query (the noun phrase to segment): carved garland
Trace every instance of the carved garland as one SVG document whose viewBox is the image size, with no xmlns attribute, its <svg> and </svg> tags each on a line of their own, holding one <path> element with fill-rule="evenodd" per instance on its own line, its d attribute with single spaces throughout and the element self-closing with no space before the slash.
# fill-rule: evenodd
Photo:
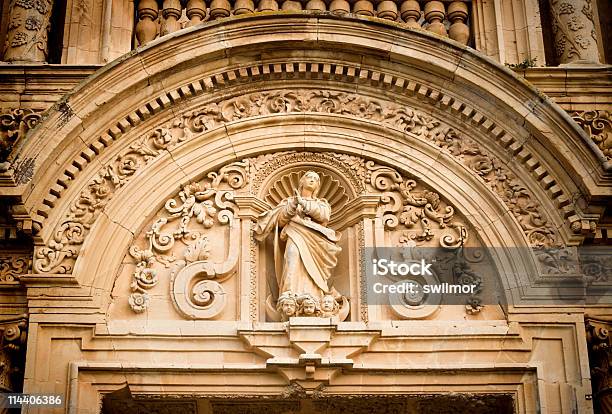
<svg viewBox="0 0 612 414">
<path fill-rule="evenodd" d="M 354 116 L 375 121 L 430 141 L 449 152 L 485 181 L 504 201 L 517 219 L 532 246 L 550 246 L 559 244 L 555 229 L 548 221 L 532 194 L 504 164 L 479 146 L 474 140 L 460 135 L 452 128 L 424 113 L 394 104 L 343 92 L 332 92 L 324 90 L 301 90 L 297 91 L 274 91 L 247 95 L 230 99 L 220 103 L 209 104 L 200 109 L 185 113 L 179 118 L 145 135 L 117 156 L 115 160 L 104 167 L 81 193 L 79 197 L 70 207 L 70 211 L 56 228 L 50 241 L 44 246 L 36 249 L 34 267 L 37 273 L 70 273 L 85 237 L 104 207 L 116 191 L 127 183 L 136 172 L 168 150 L 198 134 L 208 131 L 224 122 L 260 115 L 296 112 L 329 113 Z M 347 168 L 354 169 L 350 162 Z"/>
</svg>

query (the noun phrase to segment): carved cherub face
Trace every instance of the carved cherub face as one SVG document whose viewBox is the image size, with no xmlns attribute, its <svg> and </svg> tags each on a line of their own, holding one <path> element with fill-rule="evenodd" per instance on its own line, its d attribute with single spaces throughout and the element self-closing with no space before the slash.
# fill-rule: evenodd
<svg viewBox="0 0 612 414">
<path fill-rule="evenodd" d="M 310 299 L 307 299 L 303 301 L 302 306 L 302 310 L 304 315 L 314 315 L 316 310 L 316 305 L 314 301 Z"/>
<path fill-rule="evenodd" d="M 288 317 L 295 315 L 297 309 L 297 305 L 295 301 L 294 300 L 286 299 L 281 303 L 281 307 L 282 313 Z"/>
<path fill-rule="evenodd" d="M 327 312 L 333 312 L 336 304 L 335 299 L 330 295 L 325 295 L 322 300 L 321 307 L 322 311 Z"/>
<path fill-rule="evenodd" d="M 311 192 L 314 197 L 319 188 L 320 184 L 320 177 L 316 172 L 312 171 L 308 171 L 302 177 L 299 184 L 300 190 L 307 190 Z"/>
</svg>

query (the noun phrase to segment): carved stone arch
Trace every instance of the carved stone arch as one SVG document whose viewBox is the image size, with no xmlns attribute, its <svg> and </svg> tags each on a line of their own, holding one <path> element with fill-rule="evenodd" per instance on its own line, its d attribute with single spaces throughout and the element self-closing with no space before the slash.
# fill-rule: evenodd
<svg viewBox="0 0 612 414">
<path fill-rule="evenodd" d="M 109 251 L 122 251 L 126 254 L 136 235 L 144 233 L 150 220 L 169 198 L 175 197 L 182 186 L 220 170 L 223 166 L 256 158 L 261 145 L 277 145 L 281 138 L 285 145 L 278 150 L 292 150 L 306 139 L 310 144 L 305 147 L 306 152 L 337 152 L 339 145 L 347 155 L 377 160 L 382 165 L 392 166 L 434 189 L 446 188 L 442 197 L 463 214 L 486 246 L 514 245 L 526 247 L 525 237 L 520 227 L 508 212 L 502 201 L 480 180 L 466 168 L 460 166 L 455 159 L 428 143 L 407 143 L 403 133 L 372 124 L 353 121 L 328 126 L 325 131 L 311 131 L 304 135 L 304 128 L 311 123 L 318 124 L 325 118 L 288 116 L 274 117 L 261 128 L 261 119 L 247 119 L 236 121 L 228 129 L 220 128 L 195 138 L 170 153 L 166 152 L 139 173 L 111 199 L 101 216 L 92 226 L 75 266 L 72 276 L 85 289 L 90 286 L 97 295 L 96 303 L 104 309 L 110 305 L 109 299 L 119 294 L 112 288 L 119 289 L 118 276 L 127 263 L 135 263 L 128 256 L 108 255 Z M 511 257 L 499 259 L 496 264 L 501 274 L 511 278 L 500 282 L 509 294 L 516 294 L 512 286 L 529 284 L 529 280 L 514 280 L 512 274 L 537 275 L 537 268 L 534 262 L 513 263 Z M 261 305 L 248 294 L 241 295 L 240 319 L 256 319 Z M 241 292 L 250 292 L 257 284 L 255 270 L 252 275 L 241 281 Z M 368 132 L 363 138 L 361 146 L 355 151 L 354 132 L 356 127 Z M 254 207 L 244 210 L 245 217 L 256 218 L 263 207 Z M 250 230 L 243 227 L 241 244 L 250 239 Z M 253 258 L 242 257 L 239 265 L 246 269 Z M 355 313 L 367 318 L 366 310 L 354 309 Z M 356 236 L 363 243 L 369 243 L 358 230 Z M 282 130 L 276 130 L 273 126 L 276 121 L 285 126 Z M 120 280 L 130 280 L 132 270 Z M 123 298 L 122 307 L 127 308 L 127 299 Z M 456 186 L 462 182 L 463 190 Z M 374 207 L 371 218 L 376 216 Z M 255 249 L 253 242 L 248 249 Z M 517 266 L 524 271 L 516 272 Z M 162 182 L 157 177 L 164 175 Z M 379 205 L 375 199 L 373 206 Z"/>
<path fill-rule="evenodd" d="M 46 191 L 32 191 L 30 184 L 22 187 L 27 206 L 33 214 L 47 215 L 75 176 L 133 128 L 168 111 L 172 106 L 180 107 L 191 98 L 242 84 L 279 79 L 319 79 L 326 85 L 342 83 L 359 84 L 362 90 L 379 90 L 411 97 L 427 106 L 453 114 L 482 131 L 529 169 L 563 212 L 559 217 L 569 217 L 572 224 L 585 219 L 581 212 L 572 210 L 573 203 L 568 203 L 569 195 L 586 188 L 596 195 L 595 182 L 609 179 L 600 165 L 588 138 L 554 105 L 520 82 L 507 71 L 483 59 L 472 51 L 448 44 L 441 48 L 440 41 L 420 32 L 398 32 L 381 22 L 336 21 L 326 16 L 317 17 L 317 24 L 343 34 L 327 39 L 325 30 L 318 32 L 300 26 L 301 35 L 313 34 L 320 44 L 339 44 L 356 49 L 358 56 L 376 55 L 381 50 L 393 50 L 388 59 L 356 62 L 340 55 L 302 61 L 277 59 L 261 60 L 251 67 L 241 66 L 231 59 L 210 61 L 221 45 L 233 55 L 253 54 L 253 44 L 262 51 L 292 41 L 292 31 L 276 30 L 274 39 L 270 39 L 270 27 L 277 23 L 272 16 L 255 16 L 253 29 L 248 33 L 248 48 L 244 47 L 246 33 L 231 30 L 235 22 L 214 22 L 205 33 L 189 30 L 147 47 L 136 57 L 130 57 L 101 73 L 90 82 L 81 86 L 48 114 L 45 122 L 32 132 L 25 146 L 15 146 L 14 162 L 38 160 L 34 164 L 36 188 Z M 552 152 L 552 159 L 561 159 L 564 168 L 558 168 L 539 157 L 540 152 Z M 378 43 L 364 48 L 360 39 L 376 32 Z M 42 174 L 55 164 L 63 167 L 53 179 Z M 472 72 L 484 68 L 490 76 L 474 77 Z M 501 113 L 493 114 L 489 109 L 493 100 Z M 44 131 L 57 130 L 50 142 Z M 202 61 L 208 63 L 202 77 Z M 131 73 L 131 77 L 118 76 L 119 73 Z M 224 118 L 224 108 L 220 108 L 219 117 Z M 74 140 L 79 136 L 83 139 L 84 145 Z M 226 29 L 231 36 L 220 35 Z M 120 77 L 123 86 L 115 85 Z M 537 107 L 538 117 L 531 112 Z M 555 136 L 565 136 L 558 142 Z M 143 64 L 148 70 L 139 71 Z M 256 37 L 265 34 L 265 40 Z"/>
</svg>

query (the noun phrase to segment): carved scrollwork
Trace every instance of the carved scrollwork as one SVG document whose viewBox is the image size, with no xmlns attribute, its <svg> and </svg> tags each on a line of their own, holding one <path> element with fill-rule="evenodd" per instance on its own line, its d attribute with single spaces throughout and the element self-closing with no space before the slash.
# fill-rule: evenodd
<svg viewBox="0 0 612 414">
<path fill-rule="evenodd" d="M 163 215 L 156 220 L 145 234 L 148 244 L 143 250 L 134 244 L 130 249 L 130 254 L 136 261 L 136 268 L 133 274 L 131 287 L 132 293 L 128 302 L 133 311 L 139 313 L 146 310 L 150 301 L 147 292 L 158 284 L 160 270 L 157 265 L 167 266 L 172 262 L 175 267 L 172 273 L 172 296 L 177 309 L 184 315 L 191 318 L 210 318 L 216 316 L 223 308 L 225 302 L 223 287 L 218 283 L 235 274 L 239 257 L 240 219 L 236 217 L 237 207 L 234 202 L 234 191 L 247 186 L 249 161 L 239 161 L 224 166 L 217 171 L 209 172 L 201 182 L 186 184 L 175 198 L 171 198 L 165 202 Z M 229 226 L 229 243 L 227 255 L 220 261 L 213 261 L 211 251 L 211 239 L 206 233 L 215 226 Z M 177 243 L 183 244 L 182 253 L 177 259 L 174 255 Z"/>
<path fill-rule="evenodd" d="M 40 273 L 70 273 L 79 251 L 81 245 L 90 229 L 115 192 L 129 181 L 137 171 L 156 157 L 163 151 L 174 145 L 184 138 L 182 128 L 169 129 L 161 127 L 142 137 L 119 155 L 114 160 L 99 171 L 70 207 L 70 211 L 55 230 L 51 239 L 45 246 L 36 249 L 35 255 L 34 270 Z"/>
<path fill-rule="evenodd" d="M 0 258 L 0 283 L 8 283 L 17 281 L 22 274 L 28 274 L 31 263 L 31 257 L 16 255 L 2 255 Z"/>
<path fill-rule="evenodd" d="M 27 337 L 27 315 L 19 315 L 14 317 L 0 318 L 0 388 L 5 392 L 16 392 L 23 379 L 25 360 L 25 348 Z"/>
<path fill-rule="evenodd" d="M 594 110 L 590 111 L 574 111 L 569 114 L 584 130 L 601 150 L 607 159 L 612 159 L 612 118 L 609 111 L 599 110 Z"/>
<path fill-rule="evenodd" d="M 438 193 L 426 189 L 416 190 L 417 184 L 415 180 L 406 178 L 392 168 L 378 165 L 369 160 L 365 165 L 366 171 L 366 182 L 373 190 L 382 192 L 377 218 L 384 226 L 377 226 L 377 246 L 382 247 L 384 243 L 383 228 L 387 230 L 405 229 L 404 238 L 419 242 L 431 241 L 434 237 L 434 229 L 443 230 L 443 234 L 438 237 L 440 246 L 451 249 L 457 248 L 463 245 L 468 239 L 467 231 L 462 223 L 453 221 L 455 213 L 453 207 L 445 204 Z"/>
</svg>

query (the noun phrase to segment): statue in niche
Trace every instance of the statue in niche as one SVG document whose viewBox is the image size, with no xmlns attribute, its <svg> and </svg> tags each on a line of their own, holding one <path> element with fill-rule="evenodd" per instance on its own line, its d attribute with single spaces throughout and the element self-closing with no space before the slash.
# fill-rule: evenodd
<svg viewBox="0 0 612 414">
<path fill-rule="evenodd" d="M 328 286 L 328 281 L 337 263 L 341 249 L 337 244 L 340 236 L 332 229 L 327 227 L 331 214 L 330 204 L 324 199 L 317 198 L 321 182 L 318 173 L 309 170 L 301 178 L 294 195 L 286 198 L 280 202 L 278 206 L 260 216 L 255 232 L 257 240 L 262 241 L 272 233 L 274 240 L 274 265 L 279 291 L 276 309 L 281 319 L 286 320 L 292 316 L 320 316 L 321 312 L 320 302 L 326 296 L 331 296 L 338 308 L 336 300 L 347 301 L 332 287 Z"/>
</svg>

